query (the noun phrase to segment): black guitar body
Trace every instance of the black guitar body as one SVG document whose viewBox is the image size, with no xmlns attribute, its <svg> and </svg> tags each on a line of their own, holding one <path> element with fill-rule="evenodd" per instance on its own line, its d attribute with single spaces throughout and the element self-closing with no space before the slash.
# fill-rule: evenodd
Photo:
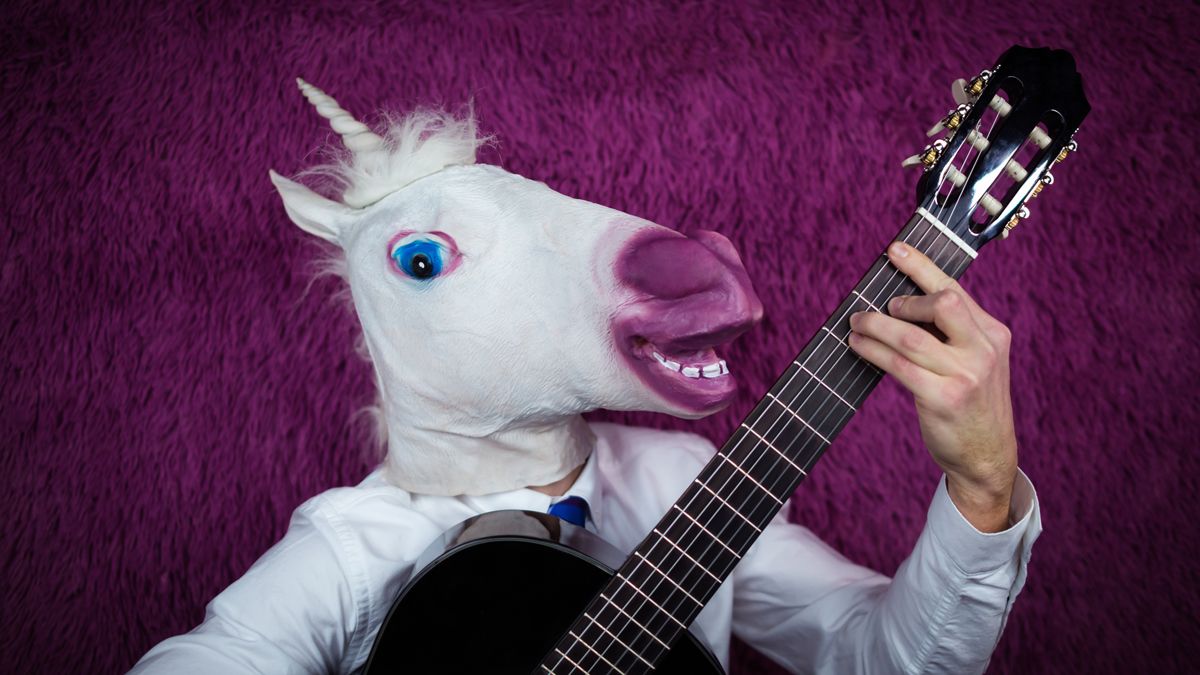
<svg viewBox="0 0 1200 675">
<path fill-rule="evenodd" d="M 499 511 L 474 517 L 449 530 L 418 559 L 415 575 L 397 597 L 375 640 L 365 672 L 371 675 L 394 673 L 429 675 L 445 673 L 531 675 L 563 634 L 623 562 L 625 556 L 591 532 L 545 514 L 522 511 Z M 691 631 L 677 641 L 671 653 L 656 667 L 655 673 L 689 675 L 723 674 L 719 661 Z M 568 665 L 562 672 L 576 672 Z"/>
</svg>

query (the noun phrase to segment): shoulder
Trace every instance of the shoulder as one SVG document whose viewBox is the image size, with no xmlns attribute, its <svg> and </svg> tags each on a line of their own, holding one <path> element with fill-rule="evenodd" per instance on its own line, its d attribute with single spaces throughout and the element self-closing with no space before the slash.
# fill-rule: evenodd
<svg viewBox="0 0 1200 675">
<path fill-rule="evenodd" d="M 367 550 L 394 561 L 414 559 L 444 528 L 423 510 L 419 499 L 382 479 L 380 472 L 375 471 L 358 485 L 327 490 L 313 497 L 297 508 L 293 515 L 291 527 L 306 526 L 316 529 L 341 553 L 353 557 Z"/>
</svg>

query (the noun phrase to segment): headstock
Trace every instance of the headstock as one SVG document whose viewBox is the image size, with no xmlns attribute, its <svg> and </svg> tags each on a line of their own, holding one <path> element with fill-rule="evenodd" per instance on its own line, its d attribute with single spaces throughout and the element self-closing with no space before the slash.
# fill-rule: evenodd
<svg viewBox="0 0 1200 675">
<path fill-rule="evenodd" d="M 1054 181 L 1049 169 L 1077 148 L 1073 135 L 1090 109 L 1073 59 L 1067 51 L 1013 46 L 1003 54 L 994 69 L 984 71 L 969 82 L 958 80 L 953 86 L 957 105 L 928 135 L 946 134 L 906 161 L 905 166 L 924 166 L 924 173 L 917 186 L 918 208 L 923 208 L 976 250 L 997 236 L 1004 236 L 1029 213 L 1025 204 Z"/>
</svg>

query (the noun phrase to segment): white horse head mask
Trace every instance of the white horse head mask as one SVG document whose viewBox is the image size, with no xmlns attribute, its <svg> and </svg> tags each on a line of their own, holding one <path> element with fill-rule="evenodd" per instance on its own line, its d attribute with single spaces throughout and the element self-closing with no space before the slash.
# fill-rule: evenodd
<svg viewBox="0 0 1200 675">
<path fill-rule="evenodd" d="M 290 218 L 303 229 L 338 245 L 344 251 L 349 286 L 376 374 L 388 436 L 386 475 L 391 482 L 414 493 L 480 494 L 554 482 L 587 459 L 595 439 L 579 413 L 598 408 L 658 411 L 686 418 L 700 418 L 726 406 L 737 388 L 728 368 L 713 349 L 751 328 L 763 312 L 733 245 L 721 235 L 705 231 L 692 237 L 609 208 L 563 195 L 538 182 L 474 161 L 479 141 L 473 120 L 420 112 L 391 125 L 386 139 L 373 133 L 317 88 L 299 80 L 302 91 L 343 138 L 351 155 L 333 170 L 347 187 L 338 203 L 271 172 Z"/>
</svg>

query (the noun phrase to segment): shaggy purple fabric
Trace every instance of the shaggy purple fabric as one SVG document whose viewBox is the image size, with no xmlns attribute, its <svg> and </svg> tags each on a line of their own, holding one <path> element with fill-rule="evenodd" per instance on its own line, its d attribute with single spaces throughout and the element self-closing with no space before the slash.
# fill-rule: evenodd
<svg viewBox="0 0 1200 675">
<path fill-rule="evenodd" d="M 1046 528 L 990 672 L 1195 672 L 1198 631 L 1196 396 L 1199 239 L 1195 214 L 1200 14 L 1195 3 L 971 2 L 941 9 L 926 3 L 724 3 L 673 8 L 481 2 L 457 9 L 437 3 L 293 2 L 267 1 L 198 9 L 119 1 L 102 10 L 52 2 L 7 2 L 0 11 L 0 128 L 4 136 L 0 278 L 0 442 L 3 448 L 0 649 L 13 672 L 118 672 L 154 643 L 197 624 L 205 604 L 282 534 L 292 508 L 320 490 L 356 482 L 368 469 L 369 432 L 351 415 L 374 398 L 369 369 L 353 352 L 357 321 L 335 298 L 336 280 L 309 281 L 320 249 L 288 221 L 267 176 L 268 166 L 289 174 L 310 165 L 329 131 L 294 89 L 301 74 L 357 112 L 473 101 L 484 128 L 503 141 L 483 158 L 572 194 L 688 231 L 712 227 L 735 241 L 766 307 L 765 323 L 737 343 L 728 360 L 745 382 L 740 399 L 724 413 L 693 423 L 644 413 L 595 417 L 697 431 L 721 442 L 908 215 L 915 175 L 899 171 L 899 161 L 924 144 L 923 130 L 950 107 L 949 82 L 985 67 L 1011 43 L 1059 46 L 1076 54 L 1094 110 L 1079 136 L 1081 147 L 1012 239 L 985 250 L 965 285 L 1015 332 L 1012 369 L 1023 464 L 1039 491 Z M 919 533 L 937 471 L 923 450 L 910 400 L 888 381 L 799 494 L 793 515 L 856 560 L 893 573 Z M 777 672 L 776 667 L 740 646 L 734 672 Z"/>
</svg>

